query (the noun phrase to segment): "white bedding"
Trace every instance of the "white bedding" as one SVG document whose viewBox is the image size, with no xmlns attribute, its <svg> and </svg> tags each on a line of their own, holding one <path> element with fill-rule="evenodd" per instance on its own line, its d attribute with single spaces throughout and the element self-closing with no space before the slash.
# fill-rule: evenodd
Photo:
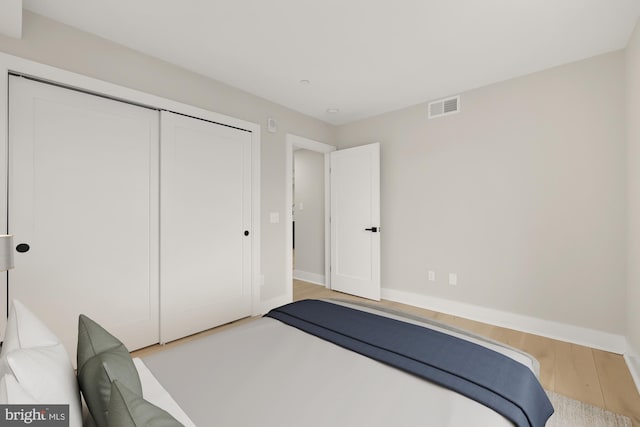
<svg viewBox="0 0 640 427">
<path fill-rule="evenodd" d="M 134 358 L 133 360 L 139 375 L 142 386 L 144 399 L 153 404 L 165 410 L 186 427 L 195 427 L 195 425 L 188 416 L 176 402 L 172 397 L 162 386 L 148 369 L 140 358 Z"/>
<path fill-rule="evenodd" d="M 145 364 L 157 379 L 195 424 L 201 427 L 218 425 L 231 426 L 387 426 L 392 425 L 453 427 L 467 426 L 490 427 L 512 426 L 511 422 L 492 410 L 461 395 L 317 338 L 270 318 L 262 318 L 144 358 Z M 535 362 L 520 352 L 501 347 L 499 351 L 512 357 L 535 371 Z M 482 343 L 492 347 L 500 347 L 493 343 Z"/>
</svg>

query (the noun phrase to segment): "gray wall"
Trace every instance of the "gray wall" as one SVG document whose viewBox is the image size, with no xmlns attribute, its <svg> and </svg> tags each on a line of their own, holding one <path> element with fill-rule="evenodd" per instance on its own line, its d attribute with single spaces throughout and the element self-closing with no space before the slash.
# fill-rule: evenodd
<svg viewBox="0 0 640 427">
<path fill-rule="evenodd" d="M 324 154 L 308 150 L 302 149 L 294 152 L 295 189 L 294 193 L 295 213 L 295 270 L 307 273 L 324 276 L 325 272 L 324 257 L 325 244 L 324 201 Z M 299 209 L 302 203 L 303 209 Z"/>
<path fill-rule="evenodd" d="M 627 313 L 627 336 L 636 354 L 640 356 L 640 20 L 639 20 L 629 42 L 626 52 L 626 79 L 627 101 L 627 130 L 628 152 L 628 169 L 629 223 L 629 254 Z"/>
<path fill-rule="evenodd" d="M 428 121 L 424 104 L 336 128 L 216 81 L 26 11 L 22 41 L 0 36 L 0 51 L 33 60 L 264 125 L 267 116 L 276 118 L 280 125 L 277 134 L 262 132 L 262 270 L 265 275 L 262 300 L 285 295 L 285 223 L 270 224 L 268 212 L 284 214 L 285 133 L 291 133 L 330 143 L 339 139 L 341 148 L 378 141 L 382 142 L 382 224 L 385 228 L 382 251 L 384 287 L 460 301 L 616 333 L 627 333 L 637 352 L 640 348 L 640 263 L 630 261 L 626 286 L 626 242 L 633 261 L 640 253 L 640 173 L 633 160 L 640 157 L 639 112 L 640 35 L 637 27 L 626 53 L 626 84 L 624 53 L 619 51 L 461 94 L 462 113 Z M 625 132 L 629 143 L 629 207 L 627 201 Z M 455 287 L 445 284 L 447 272 L 457 272 L 459 284 Z M 426 281 L 429 268 L 437 271 L 436 283 Z M 627 208 L 630 213 L 630 235 L 626 235 Z M 629 94 L 626 102 L 627 126 L 625 122 L 625 88 Z"/>
<path fill-rule="evenodd" d="M 269 212 L 280 212 L 280 218 L 284 218 L 285 196 L 284 186 L 285 176 L 285 134 L 291 133 L 329 142 L 334 140 L 334 128 L 322 122 L 208 78 L 73 28 L 31 13 L 24 10 L 23 36 L 21 40 L 0 36 L 0 51 L 146 92 L 245 120 L 262 125 L 261 169 L 261 182 L 262 271 L 265 276 L 265 284 L 262 288 L 261 297 L 263 301 L 286 295 L 285 272 L 285 226 L 283 222 L 274 225 L 269 222 Z M 275 118 L 279 122 L 278 132 L 274 134 L 265 132 L 267 116 Z"/>
<path fill-rule="evenodd" d="M 625 331 L 626 263 L 626 178 L 624 54 L 620 51 L 462 93 L 460 113 L 428 121 L 426 103 L 340 127 L 337 136 L 339 148 L 381 141 L 382 287 L 438 297 L 619 334 Z M 458 286 L 447 285 L 448 272 L 458 273 Z M 436 282 L 427 282 L 427 270 L 436 270 Z"/>
</svg>

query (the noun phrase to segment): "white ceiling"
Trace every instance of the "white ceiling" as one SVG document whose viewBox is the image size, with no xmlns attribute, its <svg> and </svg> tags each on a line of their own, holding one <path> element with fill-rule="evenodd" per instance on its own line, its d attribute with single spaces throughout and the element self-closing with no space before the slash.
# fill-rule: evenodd
<svg viewBox="0 0 640 427">
<path fill-rule="evenodd" d="M 332 124 L 340 124 L 465 91 L 474 88 L 625 47 L 640 13 L 640 0 L 208 0 L 23 0 L 26 9 L 197 72 Z M 339 113 L 327 113 L 327 108 L 339 108 Z M 300 84 L 303 79 L 309 80 L 311 84 Z"/>
</svg>

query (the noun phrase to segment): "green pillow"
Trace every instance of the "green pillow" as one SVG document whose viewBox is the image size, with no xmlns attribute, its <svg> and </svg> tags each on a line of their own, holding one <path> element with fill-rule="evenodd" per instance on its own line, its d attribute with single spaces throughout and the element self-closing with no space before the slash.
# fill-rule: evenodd
<svg viewBox="0 0 640 427">
<path fill-rule="evenodd" d="M 120 381 L 116 380 L 111 383 L 111 399 L 108 407 L 107 426 L 114 427 L 185 427 L 168 413 L 156 406 L 148 402 L 125 386 Z"/>
<path fill-rule="evenodd" d="M 79 385 L 90 412 L 98 427 L 107 427 L 107 416 L 111 393 L 111 384 L 113 380 L 118 380 L 135 393 L 142 396 L 142 388 L 138 373 L 128 350 L 123 343 L 109 333 L 95 322 L 84 315 L 80 315 L 78 331 L 77 366 L 77 373 Z"/>
</svg>

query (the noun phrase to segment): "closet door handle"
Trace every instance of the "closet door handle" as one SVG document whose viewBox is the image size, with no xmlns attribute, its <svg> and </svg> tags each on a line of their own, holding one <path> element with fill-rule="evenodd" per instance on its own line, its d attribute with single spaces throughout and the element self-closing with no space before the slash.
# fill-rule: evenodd
<svg viewBox="0 0 640 427">
<path fill-rule="evenodd" d="M 30 249 L 30 248 L 29 244 L 25 243 L 21 243 L 16 246 L 16 251 L 20 253 L 25 253 L 29 251 Z"/>
<path fill-rule="evenodd" d="M 374 233 L 378 232 L 378 227 L 372 227 L 370 228 L 366 228 L 365 231 L 370 231 Z"/>
</svg>

